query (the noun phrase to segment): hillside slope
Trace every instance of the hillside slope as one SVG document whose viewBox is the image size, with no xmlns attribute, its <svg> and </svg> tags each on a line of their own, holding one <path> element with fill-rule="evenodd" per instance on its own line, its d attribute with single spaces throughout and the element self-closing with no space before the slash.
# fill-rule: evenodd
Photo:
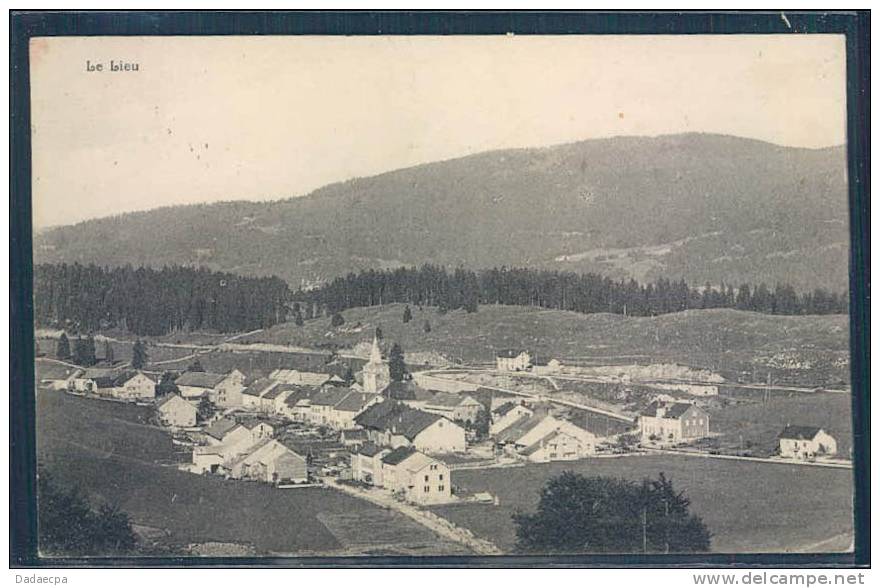
<svg viewBox="0 0 880 588">
<path fill-rule="evenodd" d="M 308 347 L 331 346 L 349 349 L 360 343 L 370 341 L 376 327 L 381 327 L 386 345 L 398 341 L 407 353 L 437 351 L 448 357 L 471 362 L 492 362 L 495 350 L 509 348 L 527 348 L 545 357 L 554 357 L 573 363 L 648 363 L 675 362 L 722 372 L 727 378 L 763 381 L 770 372 L 774 381 L 813 387 L 823 385 L 849 385 L 849 319 L 843 315 L 803 316 L 778 316 L 724 309 L 692 310 L 653 317 L 630 317 L 608 314 L 584 314 L 519 306 L 485 305 L 472 315 L 461 310 L 440 314 L 433 308 L 412 308 L 413 321 L 402 323 L 404 304 L 350 309 L 342 313 L 346 323 L 333 329 L 328 318 L 310 320 L 300 327 L 288 322 L 237 342 L 256 342 Z M 424 332 L 425 320 L 430 323 L 431 332 Z"/>
<path fill-rule="evenodd" d="M 334 277 L 352 270 L 429 262 L 478 268 L 506 265 L 600 272 L 614 276 L 649 280 L 658 276 L 683 277 L 694 284 L 743 281 L 788 282 L 799 288 L 822 286 L 841 291 L 847 287 L 848 238 L 845 152 L 842 147 L 817 150 L 787 148 L 757 141 L 717 135 L 687 134 L 654 138 L 634 137 L 603 139 L 537 149 L 494 151 L 331 185 L 304 197 L 264 203 L 238 202 L 167 208 L 90 221 L 46 231 L 35 238 L 35 261 L 95 262 L 102 264 L 205 264 L 212 268 L 248 274 L 276 274 L 297 286 Z"/>
</svg>

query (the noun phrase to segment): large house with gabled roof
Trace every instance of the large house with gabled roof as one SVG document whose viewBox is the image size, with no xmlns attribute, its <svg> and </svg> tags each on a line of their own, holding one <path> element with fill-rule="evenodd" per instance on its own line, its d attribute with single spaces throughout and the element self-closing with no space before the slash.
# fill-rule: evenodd
<svg viewBox="0 0 880 588">
<path fill-rule="evenodd" d="M 175 384 L 184 398 L 190 400 L 199 400 L 206 397 L 220 407 L 224 408 L 241 406 L 242 402 L 241 393 L 244 388 L 245 375 L 237 370 L 233 370 L 225 374 L 220 374 L 205 372 L 189 371 L 182 374 L 175 380 Z"/>
<path fill-rule="evenodd" d="M 442 416 L 411 408 L 400 402 L 387 400 L 368 407 L 354 419 L 355 423 L 367 430 L 371 441 L 381 446 L 388 446 L 395 448 L 402 446 L 414 446 L 417 450 L 429 453 L 443 453 L 464 452 L 466 448 L 465 428 Z"/>
<path fill-rule="evenodd" d="M 665 445 L 671 445 L 703 438 L 709 436 L 709 416 L 706 411 L 691 403 L 654 401 L 638 416 L 642 442 L 646 444 Z"/>
</svg>

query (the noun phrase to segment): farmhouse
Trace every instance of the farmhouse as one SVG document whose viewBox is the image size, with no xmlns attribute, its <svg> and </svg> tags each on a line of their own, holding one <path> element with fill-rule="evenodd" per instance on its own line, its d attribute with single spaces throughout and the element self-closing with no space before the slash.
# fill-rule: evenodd
<svg viewBox="0 0 880 588">
<path fill-rule="evenodd" d="M 366 442 L 359 446 L 351 454 L 351 462 L 352 478 L 357 481 L 377 486 L 383 486 L 382 469 L 382 457 L 391 452 L 391 449 L 380 447 L 370 442 Z"/>
<path fill-rule="evenodd" d="M 196 426 L 197 411 L 196 407 L 192 404 L 186 401 L 176 394 L 168 394 L 160 399 L 157 403 L 156 407 L 160 420 L 164 425 L 172 427 L 192 427 Z"/>
<path fill-rule="evenodd" d="M 147 400 L 155 398 L 156 380 L 140 371 L 124 373 L 115 379 L 112 396 L 116 398 L 130 400 Z"/>
<path fill-rule="evenodd" d="M 367 430 L 371 441 L 378 445 L 395 447 L 404 446 L 414 446 L 417 450 L 429 453 L 439 453 L 462 452 L 466 450 L 465 431 L 462 427 L 442 416 L 410 408 L 399 402 L 389 400 L 370 406 L 354 419 L 356 424 Z"/>
<path fill-rule="evenodd" d="M 260 408 L 263 412 L 279 414 L 283 413 L 286 406 L 285 401 L 288 396 L 293 393 L 294 389 L 291 385 L 283 384 L 279 384 L 267 391 L 260 399 Z"/>
<path fill-rule="evenodd" d="M 450 471 L 446 464 L 419 451 L 412 447 L 399 447 L 382 457 L 382 486 L 391 491 L 403 495 L 407 501 L 419 504 L 433 504 L 451 501 L 451 486 Z"/>
<path fill-rule="evenodd" d="M 226 467 L 233 478 L 255 480 L 270 483 L 303 483 L 308 481 L 306 459 L 278 441 L 271 439 L 265 439 L 251 448 L 248 452 L 229 463 Z"/>
<path fill-rule="evenodd" d="M 540 410 L 529 416 L 523 416 L 506 428 L 495 434 L 495 441 L 497 445 L 504 447 L 507 452 L 521 455 L 532 461 L 571 460 L 595 454 L 597 438 L 594 434 L 579 427 L 568 421 L 551 416 Z"/>
<path fill-rule="evenodd" d="M 538 375 L 546 375 L 559 373 L 562 367 L 562 365 L 560 361 L 556 359 L 535 358 L 532 367 L 532 372 Z"/>
<path fill-rule="evenodd" d="M 781 457 L 800 460 L 811 460 L 820 455 L 832 456 L 837 453 L 837 441 L 820 427 L 787 425 L 779 435 L 779 452 Z"/>
<path fill-rule="evenodd" d="M 664 445 L 670 445 L 702 438 L 709 436 L 709 415 L 703 410 L 692 404 L 680 402 L 652 402 L 640 416 L 639 420 L 642 442 Z"/>
<path fill-rule="evenodd" d="M 227 374 L 220 374 L 204 372 L 184 372 L 174 381 L 184 399 L 199 399 L 206 397 L 220 407 L 229 407 L 240 406 L 242 402 L 241 393 L 244 388 L 244 374 L 237 370 L 233 370 Z"/>
<path fill-rule="evenodd" d="M 490 435 L 494 435 L 507 428 L 524 417 L 531 417 L 535 411 L 520 402 L 509 401 L 503 404 L 494 409 L 491 414 Z"/>
<path fill-rule="evenodd" d="M 503 350 L 496 353 L 496 368 L 500 371 L 523 371 L 528 369 L 531 365 L 531 355 L 528 351 L 522 350 Z"/>
<path fill-rule="evenodd" d="M 469 423 L 475 422 L 477 416 L 484 408 L 482 404 L 470 396 L 445 393 L 435 393 L 431 399 L 424 404 L 423 411 L 441 415 L 451 420 Z"/>
<path fill-rule="evenodd" d="M 311 397 L 316 394 L 318 390 L 314 390 L 296 386 L 292 393 L 285 398 L 283 412 L 289 418 L 296 421 L 303 422 L 308 421 L 311 413 Z"/>
<path fill-rule="evenodd" d="M 334 407 L 346 397 L 350 391 L 346 389 L 331 387 L 325 387 L 317 393 L 312 396 L 310 400 L 310 410 L 307 420 L 317 425 L 335 426 L 336 422 L 336 416 Z M 344 428 L 352 428 L 350 427 L 341 427 Z"/>
<path fill-rule="evenodd" d="M 116 380 L 120 374 L 119 370 L 111 368 L 89 368 L 74 376 L 72 380 L 73 390 L 80 392 L 98 393 L 110 395 Z"/>
<path fill-rule="evenodd" d="M 249 431 L 254 442 L 273 437 L 275 431 L 275 425 L 265 419 L 259 418 L 247 418 L 240 421 L 240 424 Z"/>
<path fill-rule="evenodd" d="M 263 408 L 262 397 L 272 389 L 279 385 L 278 381 L 273 380 L 266 378 L 262 378 L 253 382 L 244 389 L 241 393 L 241 406 L 246 409 L 259 410 Z"/>
<path fill-rule="evenodd" d="M 334 427 L 338 429 L 353 429 L 355 426 L 355 417 L 361 413 L 367 408 L 372 405 L 383 400 L 382 395 L 360 392 L 349 390 L 347 395 L 340 400 L 333 408 L 331 418 Z"/>
</svg>

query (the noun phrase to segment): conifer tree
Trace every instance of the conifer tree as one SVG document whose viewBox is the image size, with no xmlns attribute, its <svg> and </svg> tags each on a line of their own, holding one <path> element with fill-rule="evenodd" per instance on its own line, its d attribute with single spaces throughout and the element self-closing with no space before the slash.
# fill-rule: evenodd
<svg viewBox="0 0 880 588">
<path fill-rule="evenodd" d="M 395 342 L 392 346 L 389 355 L 389 365 L 390 377 L 392 381 L 400 382 L 403 381 L 407 372 L 405 362 L 403 350 L 399 344 Z"/>
<path fill-rule="evenodd" d="M 59 337 L 58 342 L 56 348 L 56 357 L 61 360 L 65 360 L 70 359 L 71 355 L 70 345 L 69 340 L 66 333 L 62 332 L 61 336 Z"/>
<path fill-rule="evenodd" d="M 409 323 L 412 319 L 412 313 L 410 309 L 409 305 L 407 305 L 404 310 L 402 319 L 404 324 Z"/>
<path fill-rule="evenodd" d="M 141 369 L 148 363 L 148 357 L 145 344 L 139 337 L 135 343 L 132 350 L 132 357 L 131 364 L 134 369 Z"/>
</svg>

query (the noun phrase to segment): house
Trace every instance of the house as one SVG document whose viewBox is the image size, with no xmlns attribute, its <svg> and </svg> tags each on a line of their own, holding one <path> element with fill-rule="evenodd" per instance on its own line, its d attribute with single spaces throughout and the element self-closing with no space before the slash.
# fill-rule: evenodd
<svg viewBox="0 0 880 588">
<path fill-rule="evenodd" d="M 787 425 L 778 436 L 779 444 L 779 453 L 781 457 L 800 460 L 812 460 L 821 455 L 832 456 L 837 453 L 837 444 L 835 439 L 821 428 L 812 426 L 805 426 Z"/>
<path fill-rule="evenodd" d="M 75 375 L 72 381 L 73 390 L 80 392 L 111 395 L 111 391 L 114 387 L 115 382 L 120 374 L 120 370 L 113 368 L 89 368 Z"/>
<path fill-rule="evenodd" d="M 417 450 L 413 447 L 399 447 L 381 457 L 382 467 L 382 487 L 404 496 L 407 501 L 419 504 L 435 504 L 451 501 L 451 483 L 450 470 L 446 464 Z"/>
<path fill-rule="evenodd" d="M 295 386 L 291 394 L 285 398 L 283 412 L 287 417 L 295 421 L 303 422 L 307 422 L 311 413 L 311 397 L 319 392 L 316 390 Z"/>
<path fill-rule="evenodd" d="M 294 389 L 291 385 L 283 384 L 278 384 L 263 394 L 260 400 L 260 410 L 267 413 L 274 414 L 282 414 L 286 406 L 284 402 L 289 395 L 293 393 Z"/>
<path fill-rule="evenodd" d="M 156 409 L 158 413 L 159 419 L 165 426 L 176 427 L 195 427 L 197 418 L 197 409 L 192 403 L 188 402 L 176 394 L 168 394 L 160 399 L 156 404 Z"/>
<path fill-rule="evenodd" d="M 381 487 L 383 485 L 382 472 L 382 457 L 391 452 L 391 449 L 378 446 L 370 442 L 365 442 L 356 448 L 351 454 L 351 462 L 352 478 L 357 481 Z"/>
<path fill-rule="evenodd" d="M 268 378 L 275 381 L 285 384 L 300 386 L 309 386 L 316 387 L 321 386 L 333 379 L 331 375 L 326 373 L 304 372 L 292 369 L 276 369 L 269 374 Z M 335 379 L 342 381 L 340 377 Z"/>
<path fill-rule="evenodd" d="M 325 387 L 311 397 L 310 402 L 310 410 L 308 414 L 307 420 L 315 424 L 328 426 L 332 427 L 336 425 L 336 415 L 333 408 L 346 397 L 350 392 L 349 390 L 335 387 Z M 343 426 L 342 428 L 352 428 L 352 426 Z"/>
<path fill-rule="evenodd" d="M 362 385 L 365 392 L 373 394 L 379 393 L 384 390 L 391 380 L 390 375 L 390 368 L 388 362 L 383 359 L 379 347 L 377 337 L 374 336 L 369 361 L 362 367 Z"/>
<path fill-rule="evenodd" d="M 206 397 L 218 406 L 226 408 L 241 405 L 241 392 L 244 388 L 244 375 L 236 369 L 227 374 L 220 374 L 205 372 L 184 372 L 174 381 L 184 399 L 197 400 Z"/>
<path fill-rule="evenodd" d="M 346 395 L 332 407 L 331 416 L 332 427 L 339 429 L 353 429 L 355 426 L 355 417 L 361 413 L 367 408 L 375 403 L 383 401 L 382 395 L 355 391 L 348 389 L 342 389 L 347 391 Z"/>
<path fill-rule="evenodd" d="M 115 379 L 112 396 L 116 398 L 130 400 L 149 400 L 155 398 L 157 381 L 140 371 L 126 372 Z"/>
<path fill-rule="evenodd" d="M 303 483 L 308 481 L 307 464 L 305 458 L 275 439 L 264 439 L 252 447 L 245 453 L 226 465 L 231 477 L 238 479 L 247 479 L 270 483 Z"/>
<path fill-rule="evenodd" d="M 482 404 L 470 396 L 445 393 L 435 393 L 431 399 L 424 404 L 423 410 L 443 416 L 451 420 L 466 423 L 475 423 L 478 414 L 485 409 Z"/>
<path fill-rule="evenodd" d="M 528 351 L 522 350 L 503 350 L 496 353 L 496 369 L 500 371 L 523 371 L 531 368 L 531 355 Z"/>
<path fill-rule="evenodd" d="M 537 411 L 530 416 L 524 416 L 494 436 L 496 444 L 505 448 L 507 452 L 521 455 L 532 461 L 542 461 L 578 459 L 595 453 L 598 439 L 594 434 L 568 421 L 551 416 L 544 411 Z"/>
<path fill-rule="evenodd" d="M 490 435 L 494 435 L 510 426 L 524 417 L 531 417 L 535 411 L 520 402 L 509 401 L 503 404 L 494 409 L 491 414 L 491 421 L 489 431 Z"/>
<path fill-rule="evenodd" d="M 595 453 L 595 443 L 591 446 L 584 443 L 582 439 L 558 428 L 518 453 L 531 462 L 545 462 L 571 460 L 575 460 Z"/>
<path fill-rule="evenodd" d="M 240 424 L 250 432 L 254 442 L 273 437 L 275 432 L 275 425 L 264 419 L 260 418 L 247 418 L 240 421 Z"/>
<path fill-rule="evenodd" d="M 262 378 L 256 380 L 248 385 L 241 393 L 241 404 L 242 408 L 248 409 L 256 411 L 262 409 L 262 397 L 272 389 L 279 385 L 279 382 L 266 378 Z"/>
<path fill-rule="evenodd" d="M 411 408 L 399 402 L 388 400 L 371 405 L 354 419 L 355 423 L 367 430 L 370 440 L 378 445 L 395 447 L 404 446 L 412 446 L 420 451 L 428 453 L 442 453 L 463 452 L 466 448 L 466 440 L 464 428 L 442 416 Z"/>
<path fill-rule="evenodd" d="M 251 428 L 230 419 L 223 418 L 216 421 L 204 430 L 204 439 L 207 446 L 212 448 L 222 456 L 223 460 L 231 459 L 241 454 L 256 443 L 259 439 Z M 200 449 L 196 447 L 193 454 Z"/>
<path fill-rule="evenodd" d="M 547 360 L 542 358 L 535 358 L 532 367 L 532 372 L 538 375 L 545 375 L 556 374 L 560 372 L 562 368 L 562 365 L 560 361 L 556 359 Z"/>
<path fill-rule="evenodd" d="M 653 402 L 640 415 L 639 420 L 642 442 L 663 445 L 671 445 L 703 438 L 709 436 L 709 415 L 702 409 L 693 404 L 681 402 Z"/>
</svg>

